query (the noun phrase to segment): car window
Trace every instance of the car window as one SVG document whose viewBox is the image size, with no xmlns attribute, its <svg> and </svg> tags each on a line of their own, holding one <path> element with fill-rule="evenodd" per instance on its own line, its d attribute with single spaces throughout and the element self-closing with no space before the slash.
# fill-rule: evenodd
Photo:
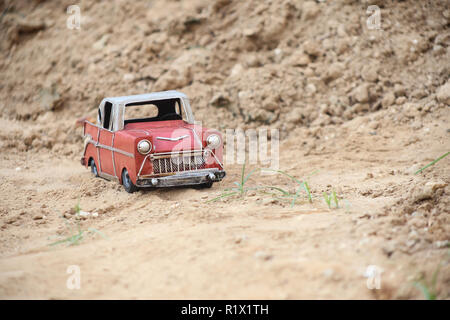
<svg viewBox="0 0 450 320">
<path fill-rule="evenodd" d="M 103 122 L 103 128 L 109 130 L 110 128 L 111 117 L 112 107 L 112 103 L 110 102 L 106 102 L 104 106 L 104 110 L 105 114 Z"/>
<path fill-rule="evenodd" d="M 146 105 L 135 105 L 127 106 L 125 110 L 125 120 L 134 119 L 152 118 L 158 116 L 158 109 L 156 105 L 152 104 L 148 104 Z"/>
<path fill-rule="evenodd" d="M 124 120 L 125 124 L 135 122 L 163 121 L 172 120 L 181 120 L 185 119 L 184 112 L 179 99 L 167 99 L 163 100 L 152 101 L 151 103 L 145 102 L 133 103 L 126 105 L 125 110 L 125 115 Z"/>
</svg>

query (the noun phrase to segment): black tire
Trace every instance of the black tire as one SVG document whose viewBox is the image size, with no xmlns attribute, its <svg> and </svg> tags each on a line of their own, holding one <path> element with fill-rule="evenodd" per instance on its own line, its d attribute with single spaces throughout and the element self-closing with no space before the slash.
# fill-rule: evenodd
<svg viewBox="0 0 450 320">
<path fill-rule="evenodd" d="M 96 166 L 95 161 L 92 159 L 90 159 L 90 161 L 89 166 L 91 167 L 91 171 L 92 173 L 95 177 L 99 177 L 98 170 Z"/>
<path fill-rule="evenodd" d="M 124 188 L 128 193 L 132 193 L 138 190 L 138 188 L 134 185 L 129 176 L 127 169 L 123 169 L 122 174 L 122 183 L 124 187 Z"/>
<path fill-rule="evenodd" d="M 213 184 L 213 183 L 214 182 L 210 181 L 199 185 L 199 187 L 200 189 L 204 189 L 211 188 Z"/>
</svg>

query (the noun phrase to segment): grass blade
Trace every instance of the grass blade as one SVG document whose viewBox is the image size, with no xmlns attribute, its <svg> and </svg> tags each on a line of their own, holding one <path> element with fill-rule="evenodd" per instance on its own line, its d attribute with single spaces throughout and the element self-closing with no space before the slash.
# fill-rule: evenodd
<svg viewBox="0 0 450 320">
<path fill-rule="evenodd" d="M 339 209 L 339 205 L 337 196 L 334 190 L 332 192 L 333 199 L 337 209 L 338 207 Z"/>
<path fill-rule="evenodd" d="M 99 234 L 103 239 L 108 239 L 108 238 L 105 234 L 98 230 L 94 228 L 89 228 L 88 231 L 90 231 L 90 232 Z"/>
<path fill-rule="evenodd" d="M 233 192 L 231 193 L 223 194 L 217 197 L 210 200 L 206 201 L 207 203 L 210 202 L 214 202 L 222 198 L 228 197 L 231 196 L 238 194 L 238 192 Z"/>
<path fill-rule="evenodd" d="M 307 182 L 305 181 L 303 185 L 308 197 L 309 202 L 312 203 L 312 198 L 309 186 Z"/>
<path fill-rule="evenodd" d="M 331 209 L 331 200 L 327 193 L 325 192 L 323 192 L 323 196 L 325 201 L 330 209 Z"/>
<path fill-rule="evenodd" d="M 243 181 L 245 183 L 250 177 L 254 172 L 258 170 L 258 168 L 253 169 L 248 175 L 247 175 Z"/>
<path fill-rule="evenodd" d="M 262 170 L 270 171 L 279 173 L 284 175 L 288 177 L 299 184 L 302 184 L 302 182 L 298 180 L 298 179 L 291 175 L 285 172 L 284 171 L 271 169 L 263 168 Z"/>
<path fill-rule="evenodd" d="M 426 300 L 435 300 L 436 298 L 436 296 L 430 292 L 428 288 L 423 284 L 419 282 L 415 282 L 414 284 L 423 294 Z"/>
<path fill-rule="evenodd" d="M 288 195 L 291 194 L 287 191 L 281 188 L 272 186 L 266 186 L 268 187 L 264 187 L 262 188 L 267 188 L 279 191 L 280 192 L 284 195 Z"/>
<path fill-rule="evenodd" d="M 434 160 L 430 163 L 424 167 L 415 172 L 415 174 L 421 173 L 424 170 L 433 165 L 444 158 L 450 154 L 450 152 L 448 152 Z"/>
<path fill-rule="evenodd" d="M 244 184 L 244 181 L 245 167 L 246 166 L 245 161 L 242 168 L 241 179 L 241 186 L 245 185 Z"/>
</svg>

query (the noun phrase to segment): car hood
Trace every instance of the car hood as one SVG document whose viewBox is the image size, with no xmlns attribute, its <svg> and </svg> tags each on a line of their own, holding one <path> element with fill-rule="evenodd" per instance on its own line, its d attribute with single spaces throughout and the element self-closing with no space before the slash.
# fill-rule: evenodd
<svg viewBox="0 0 450 320">
<path fill-rule="evenodd" d="M 183 121 L 183 126 L 178 123 L 173 123 L 179 121 L 163 121 L 165 122 L 151 123 L 139 123 L 127 124 L 125 129 L 127 133 L 139 138 L 151 137 L 151 140 L 153 144 L 155 153 L 170 152 L 193 150 L 198 150 L 202 148 L 201 131 L 197 130 L 194 126 L 186 125 Z"/>
</svg>

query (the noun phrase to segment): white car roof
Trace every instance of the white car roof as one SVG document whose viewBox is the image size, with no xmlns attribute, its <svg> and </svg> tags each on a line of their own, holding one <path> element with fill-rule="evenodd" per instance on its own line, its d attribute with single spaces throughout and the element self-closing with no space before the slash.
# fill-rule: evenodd
<svg viewBox="0 0 450 320">
<path fill-rule="evenodd" d="M 174 90 L 166 91 L 134 95 L 115 97 L 108 97 L 102 100 L 108 101 L 114 104 L 124 104 L 135 103 L 139 102 L 152 101 L 168 99 L 179 98 L 183 98 L 187 99 L 187 97 L 184 93 Z"/>
<path fill-rule="evenodd" d="M 111 102 L 113 107 L 112 110 L 113 113 L 112 118 L 112 124 L 110 125 L 111 131 L 123 130 L 124 124 L 124 120 L 125 108 L 127 104 L 133 103 L 157 101 L 157 100 L 174 99 L 179 98 L 186 114 L 186 122 L 194 125 L 195 122 L 190 105 L 189 100 L 185 94 L 174 90 L 166 91 L 135 95 L 116 97 L 112 97 L 104 98 L 98 107 L 102 114 L 104 114 L 105 102 Z M 97 125 L 101 126 L 101 121 L 98 115 L 97 120 Z"/>
</svg>

